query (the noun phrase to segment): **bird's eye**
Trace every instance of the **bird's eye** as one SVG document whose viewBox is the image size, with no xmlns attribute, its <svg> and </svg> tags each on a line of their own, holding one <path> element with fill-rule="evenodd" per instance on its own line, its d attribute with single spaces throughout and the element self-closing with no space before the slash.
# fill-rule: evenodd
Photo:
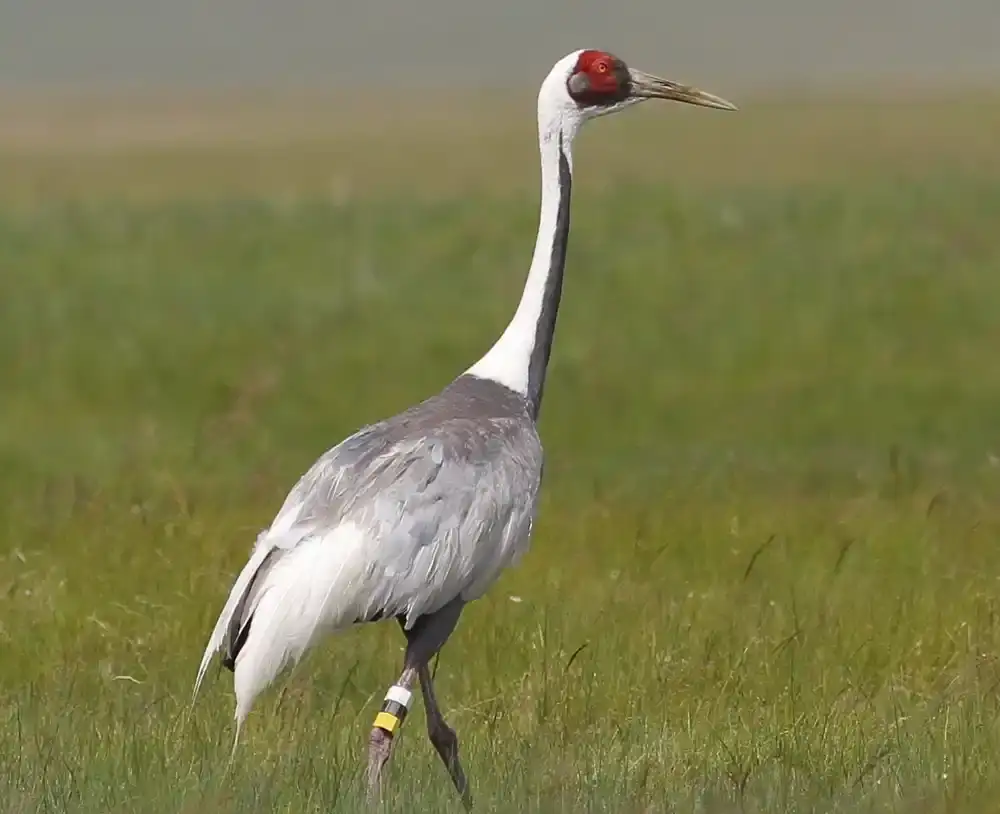
<svg viewBox="0 0 1000 814">
<path fill-rule="evenodd" d="M 596 67 L 598 73 L 603 74 L 607 73 L 609 69 L 607 62 L 599 62 Z"/>
</svg>

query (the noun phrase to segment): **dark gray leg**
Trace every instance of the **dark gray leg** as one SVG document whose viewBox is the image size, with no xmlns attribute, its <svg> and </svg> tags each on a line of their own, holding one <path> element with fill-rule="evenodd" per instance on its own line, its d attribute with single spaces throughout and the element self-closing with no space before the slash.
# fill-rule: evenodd
<svg viewBox="0 0 1000 814">
<path fill-rule="evenodd" d="M 443 761 L 462 800 L 463 805 L 468 812 L 472 807 L 472 800 L 466 776 L 459 762 L 457 735 L 444 720 L 436 699 L 429 668 L 426 664 L 419 667 L 419 679 L 425 707 L 429 739 Z"/>
<path fill-rule="evenodd" d="M 380 797 L 383 781 L 383 771 L 391 754 L 396 731 L 401 727 L 410 703 L 408 697 L 416 680 L 426 673 L 427 681 L 420 680 L 426 705 L 431 684 L 427 665 L 453 632 L 464 604 L 461 600 L 455 600 L 431 615 L 420 617 L 409 631 L 403 629 L 407 642 L 403 671 L 395 686 L 391 689 L 373 726 L 369 741 L 369 760 L 367 776 L 369 801 L 376 802 Z M 445 753 L 437 746 L 436 735 L 431 728 L 431 717 L 428 711 L 428 726 L 432 741 L 444 760 Z M 459 789 L 464 801 L 468 793 L 463 774 L 459 773 L 464 785 Z M 457 765 L 457 741 L 450 729 L 453 741 L 454 765 Z M 431 693 L 432 704 L 440 720 L 440 712 Z"/>
</svg>

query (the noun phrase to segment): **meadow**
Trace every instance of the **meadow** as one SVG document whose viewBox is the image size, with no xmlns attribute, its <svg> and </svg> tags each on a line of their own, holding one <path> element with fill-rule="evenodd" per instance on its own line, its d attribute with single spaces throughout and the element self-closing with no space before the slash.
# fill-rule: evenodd
<svg viewBox="0 0 1000 814">
<path fill-rule="evenodd" d="M 541 424 L 547 459 L 543 505 L 530 554 L 467 612 L 439 661 L 437 687 L 481 810 L 507 812 L 915 812 L 990 812 L 1000 792 L 1000 150 L 1000 98 L 743 100 L 740 114 L 655 108 L 592 124 L 578 146 L 567 279 Z M 213 668 L 195 704 L 190 691 L 205 642 L 236 572 L 293 483 L 318 454 L 353 430 L 435 392 L 488 348 L 515 308 L 537 224 L 537 171 L 531 98 L 418 100 L 208 99 L 4 99 L 0 131 L 0 812 L 346 812 L 360 810 L 367 735 L 379 701 L 400 668 L 402 638 L 391 622 L 330 639 L 257 703 L 232 761 L 231 674 Z M 390 765 L 389 811 L 461 810 L 415 707 Z"/>
</svg>

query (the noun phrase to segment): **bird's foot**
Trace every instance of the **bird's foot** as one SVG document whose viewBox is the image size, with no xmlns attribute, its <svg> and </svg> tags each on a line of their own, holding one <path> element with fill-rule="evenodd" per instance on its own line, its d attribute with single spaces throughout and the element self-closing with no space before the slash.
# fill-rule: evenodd
<svg viewBox="0 0 1000 814">
<path fill-rule="evenodd" d="M 472 810 L 472 798 L 467 779 L 459 760 L 458 751 L 458 740 L 455 731 L 448 726 L 439 714 L 428 720 L 428 733 L 432 744 L 444 763 L 461 798 L 463 806 L 467 812 Z"/>
<path fill-rule="evenodd" d="M 385 730 L 377 726 L 372 729 L 369 740 L 369 760 L 367 773 L 368 793 L 368 802 L 373 805 L 377 805 L 381 800 L 384 769 L 391 755 L 393 736 Z"/>
</svg>

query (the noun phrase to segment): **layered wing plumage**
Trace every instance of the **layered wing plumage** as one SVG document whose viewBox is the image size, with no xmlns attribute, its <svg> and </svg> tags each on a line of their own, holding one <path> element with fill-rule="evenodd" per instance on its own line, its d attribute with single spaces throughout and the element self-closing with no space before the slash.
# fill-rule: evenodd
<svg viewBox="0 0 1000 814">
<path fill-rule="evenodd" d="M 515 562 L 528 546 L 542 469 L 542 448 L 533 424 L 516 404 L 497 409 L 495 399 L 442 400 L 448 391 L 390 420 L 362 429 L 322 456 L 293 488 L 269 529 L 259 537 L 249 561 L 238 577 L 206 648 L 196 683 L 196 693 L 213 655 L 222 648 L 226 665 L 235 671 L 238 721 L 244 718 L 254 698 L 288 663 L 297 661 L 320 634 L 352 624 L 394 616 L 404 617 L 406 626 L 460 596 L 466 602 L 479 597 L 507 566 Z"/>
</svg>

